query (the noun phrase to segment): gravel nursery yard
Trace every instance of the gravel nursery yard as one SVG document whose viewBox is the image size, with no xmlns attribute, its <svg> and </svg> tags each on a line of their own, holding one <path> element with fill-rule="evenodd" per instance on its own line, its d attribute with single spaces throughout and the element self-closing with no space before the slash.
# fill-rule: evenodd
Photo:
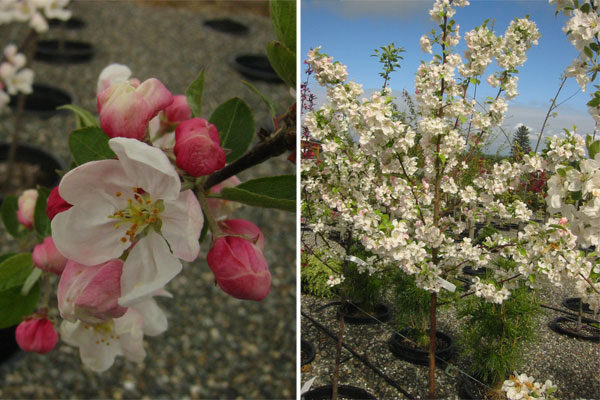
<svg viewBox="0 0 600 400">
<path fill-rule="evenodd" d="M 260 303 L 240 301 L 229 296 L 215 286 L 213 275 L 205 262 L 209 243 L 204 243 L 197 261 L 184 265 L 183 272 L 166 287 L 174 298 L 159 300 L 168 316 L 170 328 L 160 336 L 145 339 L 146 357 L 143 366 L 117 358 L 113 367 L 105 373 L 97 374 L 84 369 L 75 348 L 62 343 L 48 355 L 26 354 L 0 366 L 0 398 L 295 398 L 295 320 L 295 215 L 281 211 L 248 207 L 238 210 L 233 217 L 251 220 L 261 228 L 266 238 L 265 255 L 272 274 L 271 293 Z M 240 75 L 231 68 L 229 62 L 236 54 L 265 53 L 265 44 L 274 38 L 270 18 L 261 15 L 208 11 L 197 9 L 158 7 L 130 2 L 74 1 L 72 7 L 75 16 L 85 20 L 87 27 L 80 31 L 65 31 L 66 39 L 89 41 L 97 50 L 90 64 L 57 65 L 34 62 L 35 82 L 54 85 L 73 93 L 76 104 L 96 112 L 96 84 L 99 72 L 108 64 L 116 62 L 128 65 L 139 80 L 155 77 L 162 81 L 173 94 L 181 94 L 202 68 L 206 68 L 203 109 L 206 119 L 218 105 L 235 96 L 242 98 L 255 113 L 255 128 L 271 128 L 269 115 L 262 101 L 242 84 Z M 75 126 L 74 117 L 66 112 L 46 120 L 29 117 L 24 120 L 21 141 L 50 150 L 68 163 L 67 136 Z M 282 156 L 237 176 L 242 180 L 274 174 L 291 174 L 296 167 Z M 228 16 L 249 26 L 246 36 L 234 36 L 211 30 L 203 25 L 205 19 Z M 294 101 L 285 85 L 254 82 L 255 86 L 274 100 L 282 113 Z M 0 28 L 1 42 L 19 41 L 23 32 L 11 25 Z M 6 141 L 13 121 L 3 117 L 0 121 L 0 142 Z M 14 250 L 14 245 L 2 228 L 0 232 L 0 251 Z M 59 33 L 52 29 L 44 38 L 54 38 Z"/>
<path fill-rule="evenodd" d="M 547 328 L 547 324 L 562 313 L 546 309 L 539 321 L 540 330 L 538 338 L 527 348 L 523 367 L 518 371 L 543 380 L 550 379 L 558 388 L 556 395 L 558 399 L 600 399 L 600 343 L 579 340 L 560 335 Z M 428 366 L 417 366 L 395 358 L 388 348 L 387 341 L 394 331 L 389 321 L 383 324 L 357 325 L 345 324 L 344 342 L 362 355 L 416 398 L 427 398 Z M 302 321 L 302 339 L 312 342 L 316 348 L 316 355 L 313 362 L 304 366 L 302 370 L 302 384 L 316 375 L 312 388 L 330 383 L 334 367 L 336 343 L 303 316 Z M 340 383 L 356 386 L 366 389 L 378 398 L 405 398 L 402 394 L 344 349 L 340 371 Z M 333 301 L 304 294 L 302 298 L 302 310 L 337 335 L 338 325 L 335 305 L 319 311 L 314 310 Z M 445 373 L 438 368 L 436 375 L 436 392 L 439 398 L 448 399 L 459 398 L 459 384 L 454 372 Z M 456 339 L 461 325 L 452 306 L 438 310 L 438 330 L 451 335 Z M 569 296 L 569 290 L 551 287 L 540 292 L 540 302 L 556 308 L 561 308 L 562 299 Z M 460 346 L 451 363 L 466 372 L 470 361 L 461 356 Z"/>
</svg>

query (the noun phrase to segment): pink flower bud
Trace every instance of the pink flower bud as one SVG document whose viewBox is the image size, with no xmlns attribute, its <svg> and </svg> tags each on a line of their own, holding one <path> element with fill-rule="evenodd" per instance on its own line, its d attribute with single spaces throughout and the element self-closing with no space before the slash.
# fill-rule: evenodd
<svg viewBox="0 0 600 400">
<path fill-rule="evenodd" d="M 18 222 L 25 226 L 29 230 L 33 229 L 35 206 L 38 196 L 37 190 L 33 189 L 29 189 L 24 191 L 18 199 L 18 207 L 17 216 Z"/>
<path fill-rule="evenodd" d="M 43 242 L 35 246 L 32 255 L 34 265 L 42 270 L 54 273 L 60 276 L 66 266 L 67 260 L 57 249 L 52 238 L 53 237 L 46 237 Z"/>
<path fill-rule="evenodd" d="M 70 321 L 79 320 L 94 324 L 124 315 L 127 309 L 118 304 L 118 299 L 121 295 L 121 278 L 124 261 L 117 259 L 113 259 L 102 264 L 91 266 L 82 265 L 72 260 L 68 260 L 58 286 L 58 306 L 62 317 Z"/>
<path fill-rule="evenodd" d="M 207 256 L 207 261 L 214 274 L 217 283 L 222 290 L 235 298 L 259 301 L 265 298 L 270 289 L 271 275 L 266 261 L 261 250 L 264 245 L 264 236 L 256 226 L 249 221 L 239 220 L 229 220 L 222 223 L 225 233 L 247 236 L 250 240 L 237 236 L 227 236 L 217 239 Z"/>
<path fill-rule="evenodd" d="M 48 197 L 46 209 L 46 214 L 51 221 L 54 217 L 54 216 L 61 212 L 68 210 L 72 205 L 66 202 L 60 195 L 58 190 L 58 186 L 53 188 Z"/>
<path fill-rule="evenodd" d="M 211 212 L 216 220 L 220 220 L 228 218 L 235 210 L 241 206 L 241 204 L 237 202 L 219 199 L 207 198 L 207 202 Z M 216 194 L 220 193 L 223 188 L 227 188 L 234 187 L 242 182 L 235 176 L 233 176 L 210 188 L 209 192 Z"/>
<path fill-rule="evenodd" d="M 164 110 L 164 114 L 166 118 L 167 123 L 172 124 L 177 124 L 182 122 L 191 118 L 192 114 L 192 111 L 188 103 L 185 95 L 177 95 L 173 97 L 173 103 Z"/>
<path fill-rule="evenodd" d="M 56 346 L 58 339 L 58 335 L 52 323 L 45 317 L 41 318 L 36 318 L 26 319 L 17 326 L 15 334 L 17 343 L 22 350 L 29 352 L 34 352 L 44 354 L 49 352 Z"/>
<path fill-rule="evenodd" d="M 220 146 L 220 142 L 217 129 L 205 119 L 195 118 L 182 122 L 177 126 L 175 134 L 176 142 L 174 149 L 177 166 L 183 169 L 191 175 L 197 177 L 209 174 L 224 167 L 226 158 L 223 150 Z"/>
<path fill-rule="evenodd" d="M 97 95 L 97 106 L 102 130 L 110 137 L 124 137 L 144 140 L 149 121 L 173 102 L 173 97 L 167 88 L 157 79 L 151 78 L 140 84 L 134 80 L 114 83 Z"/>
</svg>

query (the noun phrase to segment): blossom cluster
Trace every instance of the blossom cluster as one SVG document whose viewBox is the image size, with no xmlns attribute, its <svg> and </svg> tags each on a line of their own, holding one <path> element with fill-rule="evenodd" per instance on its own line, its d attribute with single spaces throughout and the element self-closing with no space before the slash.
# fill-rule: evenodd
<svg viewBox="0 0 600 400">
<path fill-rule="evenodd" d="M 95 371 L 104 371 L 112 365 L 117 355 L 139 363 L 145 358 L 144 335 L 155 336 L 167 330 L 167 318 L 156 301 L 156 297 L 171 297 L 164 287 L 183 270 L 182 261 L 192 262 L 199 256 L 199 240 L 205 221 L 212 234 L 212 244 L 206 258 L 217 283 L 223 291 L 239 299 L 261 300 L 269 293 L 271 276 L 263 251 L 265 239 L 259 228 L 250 221 L 229 218 L 239 204 L 224 200 L 207 198 L 202 186 L 207 176 L 225 166 L 225 150 L 221 147 L 218 129 L 203 118 L 194 118 L 185 96 L 174 96 L 159 80 L 152 78 L 142 82 L 131 77 L 131 71 L 125 65 L 113 64 L 103 70 L 98 80 L 97 104 L 101 130 L 109 137 L 108 145 L 116 157 L 86 162 L 67 172 L 48 197 L 46 212 L 51 222 L 52 235 L 36 246 L 33 253 L 34 264 L 40 269 L 60 275 L 58 287 L 58 308 L 61 316 L 60 335 L 64 342 L 78 347 L 83 364 Z M 28 229 L 32 229 L 37 190 L 24 192 L 19 201 L 18 220 Z M 35 348 L 32 341 L 49 335 L 47 324 L 37 323 L 39 334 L 20 335 L 23 349 Z M 234 176 L 211 188 L 209 193 L 219 193 L 223 188 L 237 185 L 241 182 Z M 45 316 L 31 318 L 44 321 Z"/>
<path fill-rule="evenodd" d="M 4 24 L 14 22 L 28 23 L 29 27 L 38 33 L 43 33 L 49 30 L 48 19 L 68 20 L 72 14 L 70 10 L 65 9 L 71 0 L 2 0 L 0 3 L 0 24 Z"/>
<path fill-rule="evenodd" d="M 433 293 L 451 287 L 446 281 L 453 280 L 463 265 L 486 266 L 492 271 L 474 285 L 474 294 L 498 304 L 509 296 L 511 288 L 524 282 L 530 286 L 539 285 L 538 276 L 560 286 L 564 280 L 579 279 L 588 264 L 576 248 L 576 235 L 553 220 L 541 225 L 531 220 L 533 213 L 524 202 L 504 196 L 519 187 L 519 176 L 543 171 L 554 161 L 546 161 L 541 155 L 527 156 L 516 162 L 503 161 L 480 173 L 475 179 L 464 179 L 468 161 L 485 141 L 492 127 L 501 124 L 509 102 L 516 94 L 516 69 L 526 61 L 526 53 L 541 37 L 534 23 L 526 18 L 512 21 L 502 36 L 497 36 L 484 25 L 466 33 L 467 49 L 464 62 L 455 49 L 459 41 L 458 27 L 452 19 L 456 6 L 464 6 L 468 3 L 437 0 L 430 14 L 442 31 L 423 37 L 420 44 L 426 52 L 433 51 L 433 43 L 440 46 L 440 54 L 419 66 L 415 80 L 415 93 L 420 119 L 412 125 L 396 115 L 390 91 L 382 90 L 364 99 L 361 86 L 348 80 L 346 69 L 316 48 L 309 53 L 307 61 L 317 80 L 327 91 L 328 103 L 306 116 L 305 123 L 312 137 L 320 141 L 321 150 L 318 159 L 305 159 L 302 164 L 304 201 L 311 206 L 311 223 L 314 231 L 327 231 L 332 227 L 352 234 L 367 250 L 377 257 L 380 265 L 399 266 L 406 273 L 415 277 L 418 286 Z M 486 111 L 475 110 L 476 100 L 467 96 L 467 88 L 482 75 L 494 59 L 501 70 L 487 77 L 487 83 L 498 88 L 497 96 L 488 100 Z M 467 236 L 475 224 L 493 220 L 526 224 L 517 236 L 497 232 L 479 244 Z M 490 268 L 492 261 L 500 255 L 515 262 L 504 268 Z M 567 260 L 561 265 L 556 259 Z"/>
<path fill-rule="evenodd" d="M 555 400 L 556 398 L 552 395 L 557 389 L 550 380 L 546 380 L 544 384 L 535 381 L 535 379 L 524 374 L 516 374 L 510 376 L 509 379 L 505 380 L 502 385 L 502 391 L 506 392 L 507 399 L 512 400 L 531 400 L 535 399 L 542 400 Z"/>
<path fill-rule="evenodd" d="M 32 85 L 34 77 L 34 73 L 30 68 L 25 68 L 26 64 L 26 57 L 21 53 L 19 53 L 17 48 L 14 44 L 10 44 L 4 48 L 3 56 L 3 60 L 0 64 L 0 112 L 2 112 L 10 101 L 10 97 L 19 93 L 28 94 L 32 93 Z"/>
<path fill-rule="evenodd" d="M 585 92 L 588 84 L 595 80 L 599 66 L 598 55 L 600 52 L 600 4 L 594 0 L 575 1 L 571 0 L 550 0 L 548 2 L 556 7 L 556 13 L 561 12 L 569 17 L 563 29 L 573 46 L 579 51 L 579 55 L 574 59 L 569 67 L 565 71 L 565 75 L 569 77 L 575 77 L 579 86 Z M 597 123 L 600 123 L 600 89 L 596 88 L 597 90 L 591 94 L 592 99 L 588 103 L 588 111 Z"/>
</svg>

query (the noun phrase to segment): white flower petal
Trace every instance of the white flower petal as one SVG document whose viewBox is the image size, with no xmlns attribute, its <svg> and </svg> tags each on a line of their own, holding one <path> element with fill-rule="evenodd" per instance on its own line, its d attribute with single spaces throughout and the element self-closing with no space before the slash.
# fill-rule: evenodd
<svg viewBox="0 0 600 400">
<path fill-rule="evenodd" d="M 143 238 L 134 246 L 125 263 L 123 269 L 123 273 L 121 277 L 121 296 L 118 301 L 121 306 L 128 306 L 151 294 L 160 289 L 181 271 L 182 267 L 181 262 L 173 255 L 164 239 L 158 234 L 151 229 L 147 236 Z"/>
<path fill-rule="evenodd" d="M 139 312 L 143 317 L 143 326 L 144 334 L 151 336 L 156 336 L 167 330 L 168 326 L 168 322 L 166 316 L 155 300 L 152 298 L 148 298 L 147 300 L 139 302 L 133 305 L 132 308 Z"/>
<path fill-rule="evenodd" d="M 68 172 L 63 178 L 59 186 L 59 192 L 62 198 L 69 203 L 74 205 L 81 204 L 87 205 L 88 202 L 108 201 L 119 208 L 123 207 L 126 203 L 125 199 L 116 197 L 117 192 L 127 193 L 131 191 L 133 184 L 130 179 L 126 176 L 121 163 L 117 160 L 100 160 L 86 163 Z"/>
<path fill-rule="evenodd" d="M 136 362 L 142 362 L 145 357 L 146 353 L 143 346 L 143 337 L 144 333 L 142 329 L 143 325 L 143 318 L 140 313 L 133 309 L 129 309 L 125 315 L 115 320 L 115 334 L 120 335 L 119 343 L 124 356 L 129 360 Z"/>
<path fill-rule="evenodd" d="M 175 200 L 179 195 L 181 187 L 179 176 L 166 155 L 159 149 L 148 145 L 135 139 L 117 137 L 109 140 L 109 145 L 116 154 L 126 174 L 135 186 L 139 187 L 150 193 L 152 197 L 160 198 L 166 200 Z"/>
<path fill-rule="evenodd" d="M 115 207 L 99 198 L 97 200 L 88 202 L 85 207 L 75 206 L 56 215 L 51 223 L 52 235 L 56 247 L 63 256 L 85 265 L 96 265 L 121 256 L 124 250 L 129 247 L 129 242 L 123 243 L 120 239 L 124 236 L 125 226 L 118 229 L 114 228 L 115 221 L 107 217 L 115 211 Z"/>
<path fill-rule="evenodd" d="M 201 208 L 195 195 L 190 189 L 180 193 L 179 198 L 175 201 L 165 202 L 165 209 L 161 215 L 162 223 L 161 231 L 176 256 L 189 262 L 193 261 L 197 258 L 199 251 L 199 239 L 204 221 Z"/>
</svg>

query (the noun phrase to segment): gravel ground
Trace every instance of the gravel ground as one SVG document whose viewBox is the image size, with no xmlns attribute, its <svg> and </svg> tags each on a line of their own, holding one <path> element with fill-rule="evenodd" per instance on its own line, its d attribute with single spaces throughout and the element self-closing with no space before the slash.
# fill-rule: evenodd
<svg viewBox="0 0 600 400">
<path fill-rule="evenodd" d="M 262 303 L 238 301 L 214 286 L 212 274 L 205 262 L 207 243 L 203 245 L 199 261 L 184 265 L 184 271 L 166 287 L 175 298 L 159 300 L 169 319 L 169 330 L 160 336 L 146 339 L 147 358 L 142 366 L 119 358 L 108 372 L 97 374 L 84 369 L 74 348 L 61 344 L 49 355 L 26 354 L 16 361 L 0 366 L 0 398 L 295 398 L 295 215 L 290 213 L 244 207 L 233 216 L 251 220 L 263 230 L 266 238 L 265 256 L 273 274 L 271 293 Z M 204 93 L 204 113 L 207 118 L 218 104 L 234 96 L 243 98 L 255 112 L 256 127 L 270 128 L 270 120 L 262 101 L 241 83 L 242 77 L 229 66 L 229 60 L 237 54 L 264 53 L 265 44 L 274 37 L 269 19 L 260 15 L 236 14 L 231 17 L 251 27 L 247 36 L 238 37 L 210 30 L 201 24 L 205 19 L 227 16 L 180 8 L 159 8 L 125 2 L 104 2 L 76 1 L 73 5 L 74 14 L 88 22 L 85 30 L 66 33 L 67 38 L 89 41 L 96 47 L 96 54 L 90 64 L 56 65 L 33 62 L 37 82 L 55 85 L 73 93 L 77 103 L 90 110 L 95 110 L 95 94 L 97 77 L 103 67 L 114 61 L 126 64 L 140 80 L 156 76 L 175 94 L 182 93 L 203 67 L 208 71 Z M 69 113 L 48 119 L 26 118 L 20 140 L 50 149 L 65 161 L 69 159 L 65 138 L 74 127 L 74 119 Z M 242 180 L 272 174 L 293 173 L 295 168 L 284 156 L 239 175 Z M 255 82 L 256 86 L 281 106 L 280 113 L 292 102 L 288 89 L 281 85 Z M 22 31 L 12 26 L 0 28 L 0 38 L 19 42 Z M 0 141 L 6 141 L 11 124 L 8 117 L 0 119 Z M 13 246 L 5 232 L 0 230 L 0 249 L 5 251 Z M 55 38 L 58 32 L 50 31 L 45 38 Z"/>
<path fill-rule="evenodd" d="M 523 365 L 518 371 L 543 381 L 549 378 L 559 389 L 556 395 L 558 399 L 600 399 L 600 343 L 579 340 L 560 335 L 547 328 L 547 323 L 564 314 L 545 309 L 539 321 L 540 332 L 538 338 L 528 346 L 525 352 Z M 416 398 L 427 398 L 428 388 L 428 367 L 414 365 L 394 357 L 388 348 L 387 342 L 395 328 L 388 322 L 376 325 L 345 325 L 344 342 L 362 355 Z M 315 360 L 302 368 L 301 380 L 302 384 L 313 377 L 317 377 L 312 388 L 330 383 L 333 375 L 336 350 L 336 343 L 307 319 L 301 316 L 301 337 L 316 346 Z M 343 350 L 340 372 L 340 383 L 356 386 L 366 389 L 378 398 L 405 398 L 399 391 L 385 381 L 347 351 Z M 322 324 L 337 336 L 338 326 L 335 305 L 318 312 L 318 308 L 333 301 L 302 294 L 302 310 Z M 455 371 L 436 371 L 436 396 L 441 399 L 458 399 L 459 386 Z M 446 307 L 438 310 L 438 330 L 457 338 L 462 322 L 457 319 L 454 307 Z M 564 298 L 573 296 L 568 287 L 547 287 L 539 292 L 540 302 L 556 308 L 562 308 L 561 303 Z M 459 348 L 451 363 L 459 369 L 468 372 L 469 360 L 462 356 Z"/>
</svg>

